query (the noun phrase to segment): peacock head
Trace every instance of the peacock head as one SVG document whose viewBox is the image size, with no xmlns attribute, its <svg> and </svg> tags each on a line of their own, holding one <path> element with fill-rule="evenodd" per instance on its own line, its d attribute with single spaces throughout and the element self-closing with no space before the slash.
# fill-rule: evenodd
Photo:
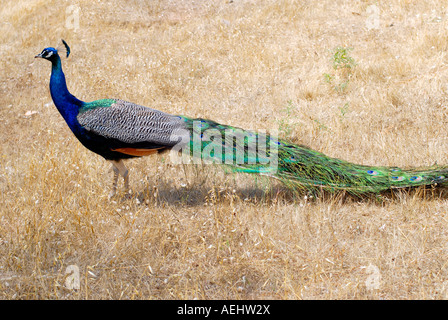
<svg viewBox="0 0 448 320">
<path fill-rule="evenodd" d="M 41 53 L 35 56 L 35 58 L 42 58 L 51 61 L 53 61 L 59 57 L 58 51 L 65 51 L 66 53 L 66 57 L 68 57 L 70 53 L 70 49 L 67 43 L 63 40 L 62 39 L 63 47 L 56 49 L 52 47 L 45 48 Z"/>
<path fill-rule="evenodd" d="M 51 61 L 57 57 L 58 56 L 58 52 L 55 48 L 49 47 L 50 48 L 45 48 L 41 53 L 35 56 L 35 58 L 42 58 Z"/>
</svg>

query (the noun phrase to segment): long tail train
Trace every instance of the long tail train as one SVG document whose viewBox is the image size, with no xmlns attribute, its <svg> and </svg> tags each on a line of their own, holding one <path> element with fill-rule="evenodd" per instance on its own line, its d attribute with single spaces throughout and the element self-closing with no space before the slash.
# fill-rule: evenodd
<svg viewBox="0 0 448 320">
<path fill-rule="evenodd" d="M 189 147 L 191 156 L 200 155 L 204 160 L 230 165 L 234 171 L 248 173 L 256 173 L 278 179 L 288 186 L 298 189 L 322 188 L 326 190 L 345 190 L 353 194 L 378 193 L 390 189 L 422 186 L 427 185 L 442 185 L 448 183 L 448 166 L 436 166 L 404 169 L 395 167 L 359 165 L 328 156 L 302 145 L 298 145 L 263 133 L 258 133 L 220 124 L 213 121 L 202 119 L 192 119 L 183 117 L 190 136 Z M 255 146 L 251 152 L 250 144 Z M 239 154 L 244 154 L 238 159 Z"/>
</svg>

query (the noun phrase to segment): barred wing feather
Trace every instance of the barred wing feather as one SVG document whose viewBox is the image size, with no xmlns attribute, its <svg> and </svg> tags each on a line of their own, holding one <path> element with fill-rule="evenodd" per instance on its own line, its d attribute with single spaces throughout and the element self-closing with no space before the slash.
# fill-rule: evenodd
<svg viewBox="0 0 448 320">
<path fill-rule="evenodd" d="M 118 100 L 111 100 L 110 104 L 104 103 L 104 100 L 100 100 L 89 103 L 81 110 L 77 117 L 81 126 L 87 130 L 104 137 L 118 140 L 130 144 L 146 142 L 168 147 L 173 146 L 177 143 L 177 139 L 172 135 L 178 130 L 184 128 L 184 121 L 181 117 L 168 114 L 154 109 L 117 99 Z"/>
</svg>

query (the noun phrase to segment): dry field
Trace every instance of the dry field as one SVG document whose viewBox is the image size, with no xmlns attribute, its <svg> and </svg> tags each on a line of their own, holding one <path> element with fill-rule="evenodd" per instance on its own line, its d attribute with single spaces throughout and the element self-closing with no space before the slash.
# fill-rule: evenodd
<svg viewBox="0 0 448 320">
<path fill-rule="evenodd" d="M 62 37 L 72 46 L 72 56 L 62 62 L 70 91 L 84 102 L 102 98 L 120 98 L 172 113 L 206 118 L 247 129 L 278 129 L 281 135 L 335 157 L 370 165 L 420 166 L 448 163 L 447 95 L 448 87 L 448 14 L 446 1 L 331 1 L 251 0 L 187 1 L 177 0 L 123 1 L 0 0 L 0 298 L 9 299 L 445 299 L 448 295 L 448 203 L 445 190 L 406 190 L 383 195 L 354 198 L 342 194 L 298 195 L 271 181 L 254 176 L 228 173 L 212 165 L 172 165 L 167 154 L 128 161 L 133 197 L 108 199 L 112 178 L 110 164 L 78 143 L 53 105 L 48 89 L 50 63 L 33 58 L 45 47 L 57 45 Z"/>
</svg>

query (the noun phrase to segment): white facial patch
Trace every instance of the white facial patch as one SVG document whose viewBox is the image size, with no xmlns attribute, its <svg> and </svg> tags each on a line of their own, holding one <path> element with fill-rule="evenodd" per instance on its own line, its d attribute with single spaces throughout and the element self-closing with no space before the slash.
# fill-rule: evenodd
<svg viewBox="0 0 448 320">
<path fill-rule="evenodd" d="M 48 53 L 47 51 L 43 57 L 45 58 L 48 58 L 52 56 L 53 54 L 53 52 L 52 51 L 48 51 Z"/>
</svg>

